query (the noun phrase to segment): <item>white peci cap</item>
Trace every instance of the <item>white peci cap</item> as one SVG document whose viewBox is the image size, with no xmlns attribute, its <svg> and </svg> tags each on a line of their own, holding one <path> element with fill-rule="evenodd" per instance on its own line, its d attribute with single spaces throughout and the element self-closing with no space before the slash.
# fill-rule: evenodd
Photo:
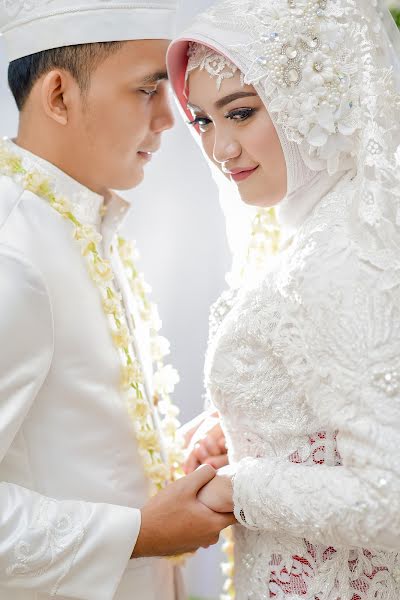
<svg viewBox="0 0 400 600">
<path fill-rule="evenodd" d="M 177 0 L 0 0 L 0 32 L 4 38 L 8 58 L 10 62 L 17 59 L 42 51 L 66 46 L 89 43 L 149 39 L 170 39 L 174 36 Z"/>
</svg>

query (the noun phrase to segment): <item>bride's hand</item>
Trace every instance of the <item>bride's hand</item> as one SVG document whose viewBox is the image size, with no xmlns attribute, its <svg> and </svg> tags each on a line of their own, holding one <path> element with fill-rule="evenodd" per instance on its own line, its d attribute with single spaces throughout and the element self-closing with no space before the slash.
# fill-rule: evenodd
<svg viewBox="0 0 400 600">
<path fill-rule="evenodd" d="M 210 464 L 213 468 L 218 469 L 228 464 L 228 459 L 224 433 L 223 432 L 219 420 L 218 413 L 209 414 L 203 420 L 192 435 L 190 442 L 187 447 L 186 459 L 184 464 L 184 468 L 186 475 L 197 469 L 200 464 Z"/>
<path fill-rule="evenodd" d="M 229 513 L 233 512 L 233 485 L 232 480 L 234 473 L 234 469 L 231 465 L 218 470 L 216 476 L 205 486 L 200 490 L 197 497 L 202 503 L 215 512 L 224 513 Z"/>
</svg>

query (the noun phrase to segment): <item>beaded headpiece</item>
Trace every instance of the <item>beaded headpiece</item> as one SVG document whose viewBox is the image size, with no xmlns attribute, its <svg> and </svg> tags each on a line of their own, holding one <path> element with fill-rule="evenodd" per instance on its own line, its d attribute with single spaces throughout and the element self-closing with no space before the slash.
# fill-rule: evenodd
<svg viewBox="0 0 400 600">
<path fill-rule="evenodd" d="M 198 69 L 207 71 L 211 77 L 215 78 L 216 80 L 218 90 L 220 90 L 223 80 L 232 78 L 238 71 L 238 67 L 231 61 L 220 53 L 202 44 L 190 41 L 188 51 L 188 61 L 185 80 L 187 83 L 190 73 Z M 241 72 L 241 82 L 244 86 L 244 76 Z"/>
<path fill-rule="evenodd" d="M 268 111 L 276 114 L 277 123 L 283 127 L 289 139 L 307 147 L 309 158 L 332 173 L 351 165 L 357 142 L 357 134 L 360 128 L 360 89 L 358 77 L 359 65 L 349 29 L 357 24 L 348 24 L 344 5 L 335 0 L 273 0 L 257 10 L 252 20 L 255 33 L 254 47 L 256 58 L 246 73 L 246 83 L 261 83 L 265 96 L 269 99 Z"/>
<path fill-rule="evenodd" d="M 195 43 L 190 44 L 188 74 L 195 68 L 205 69 L 216 78 L 219 87 L 225 78 L 233 76 L 238 69 L 243 73 L 243 82 L 255 86 L 276 124 L 283 129 L 288 140 L 299 145 L 309 166 L 315 170 L 327 169 L 330 174 L 350 168 L 354 162 L 361 125 L 360 112 L 360 68 L 359 53 L 354 42 L 360 27 L 356 19 L 347 19 L 354 0 L 271 0 L 267 2 L 256 0 L 222 0 L 198 18 L 205 27 L 215 29 L 214 39 L 218 40 L 227 32 L 237 35 L 226 44 L 226 52 L 217 52 Z M 213 38 L 208 36 L 206 45 L 213 46 Z"/>
</svg>

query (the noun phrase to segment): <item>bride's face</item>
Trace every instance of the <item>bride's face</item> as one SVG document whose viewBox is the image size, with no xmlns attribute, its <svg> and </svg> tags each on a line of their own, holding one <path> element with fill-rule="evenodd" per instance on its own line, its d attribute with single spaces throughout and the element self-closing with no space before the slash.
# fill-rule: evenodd
<svg viewBox="0 0 400 600">
<path fill-rule="evenodd" d="M 219 91 L 216 82 L 205 70 L 197 70 L 192 72 L 189 79 L 189 89 L 188 106 L 193 115 L 194 123 L 198 125 L 203 146 L 208 156 L 230 180 L 236 183 L 243 201 L 248 204 L 263 207 L 273 206 L 283 199 L 287 190 L 287 173 L 284 155 L 276 130 L 262 101 L 253 87 L 248 85 L 242 86 L 239 71 L 234 77 L 224 80 Z"/>
</svg>

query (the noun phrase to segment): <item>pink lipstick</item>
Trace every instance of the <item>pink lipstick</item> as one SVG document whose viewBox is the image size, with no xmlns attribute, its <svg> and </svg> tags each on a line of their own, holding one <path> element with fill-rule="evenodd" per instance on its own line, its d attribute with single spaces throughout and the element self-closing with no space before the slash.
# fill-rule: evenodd
<svg viewBox="0 0 400 600">
<path fill-rule="evenodd" d="M 229 174 L 232 180 L 238 183 L 243 181 L 250 177 L 258 168 L 258 166 L 254 168 L 244 169 L 236 169 L 234 170 L 229 172 Z"/>
</svg>

